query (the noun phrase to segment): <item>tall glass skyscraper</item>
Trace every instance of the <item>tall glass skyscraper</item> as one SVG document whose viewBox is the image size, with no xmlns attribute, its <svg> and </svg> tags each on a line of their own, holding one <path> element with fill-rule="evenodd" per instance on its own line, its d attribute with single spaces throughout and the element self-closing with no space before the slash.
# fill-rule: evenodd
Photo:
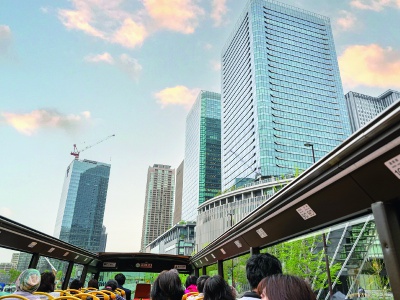
<svg viewBox="0 0 400 300">
<path fill-rule="evenodd" d="M 144 207 L 142 232 L 141 245 L 141 251 L 145 252 L 146 246 L 165 232 L 172 227 L 173 215 L 174 194 L 175 178 L 175 170 L 168 165 L 154 164 L 153 167 L 148 168 L 145 202 Z"/>
<path fill-rule="evenodd" d="M 238 180 L 259 177 L 279 176 L 293 173 L 296 168 L 305 169 L 312 164 L 312 151 L 303 144 L 313 143 L 316 159 L 322 157 L 349 136 L 350 130 L 345 101 L 343 94 L 329 18 L 272 0 L 250 0 L 222 51 L 222 186 L 226 189 L 238 183 Z"/>
<path fill-rule="evenodd" d="M 350 124 L 352 132 L 355 132 L 369 122 L 380 113 L 392 104 L 400 100 L 400 92 L 392 90 L 388 90 L 378 97 L 374 97 L 350 91 L 345 96 L 346 102 L 348 109 L 350 121 Z"/>
<path fill-rule="evenodd" d="M 195 221 L 197 217 L 197 207 L 207 200 L 214 197 L 221 189 L 221 97 L 219 93 L 205 91 L 201 91 L 187 116 L 186 123 L 185 154 L 184 162 L 185 166 L 183 177 L 182 214 L 182 219 L 186 221 Z"/>
<path fill-rule="evenodd" d="M 87 250 L 96 252 L 105 251 L 105 226 L 103 230 L 103 222 L 111 165 L 89 160 L 74 160 L 68 167 L 65 176 L 63 188 L 55 227 L 54 236 L 64 241 Z"/>
</svg>

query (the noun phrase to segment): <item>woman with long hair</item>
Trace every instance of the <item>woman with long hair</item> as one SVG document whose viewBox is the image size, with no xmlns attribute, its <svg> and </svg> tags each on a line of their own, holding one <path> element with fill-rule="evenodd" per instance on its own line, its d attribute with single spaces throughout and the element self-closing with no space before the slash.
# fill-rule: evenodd
<svg viewBox="0 0 400 300">
<path fill-rule="evenodd" d="M 151 291 L 150 296 L 152 300 L 180 300 L 184 294 L 184 289 L 183 291 L 182 283 L 176 270 L 165 271 L 161 272 L 154 282 Z"/>
<path fill-rule="evenodd" d="M 257 291 L 260 296 L 262 300 L 285 300 L 289 299 L 298 300 L 316 300 L 316 297 L 308 283 L 307 283 L 301 278 L 296 276 L 279 274 L 277 275 L 269 276 L 261 280 L 257 288 Z"/>
<path fill-rule="evenodd" d="M 203 291 L 204 295 L 204 296 L 203 300 L 235 300 L 235 298 L 233 294 L 232 289 L 224 279 L 219 275 L 215 275 L 215 276 L 208 278 L 206 282 L 205 283 Z"/>
</svg>

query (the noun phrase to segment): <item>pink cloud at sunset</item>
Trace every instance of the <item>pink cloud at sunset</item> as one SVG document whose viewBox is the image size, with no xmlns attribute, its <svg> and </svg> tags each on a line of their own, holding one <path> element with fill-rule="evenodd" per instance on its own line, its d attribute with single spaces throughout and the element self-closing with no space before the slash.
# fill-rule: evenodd
<svg viewBox="0 0 400 300">
<path fill-rule="evenodd" d="M 201 89 L 194 88 L 196 89 L 190 89 L 182 85 L 164 89 L 160 91 L 155 94 L 155 98 L 156 98 L 158 103 L 160 103 L 162 108 L 172 105 L 179 105 L 184 107 L 189 110 L 196 99 Z"/>
<path fill-rule="evenodd" d="M 351 29 L 354 28 L 355 25 L 357 20 L 356 16 L 350 12 L 343 10 L 341 11 L 340 12 L 340 16 L 336 21 L 337 24 L 340 28 L 341 29 L 346 31 Z"/>
<path fill-rule="evenodd" d="M 212 3 L 212 8 L 211 17 L 214 21 L 214 26 L 220 26 L 223 22 L 223 18 L 227 12 L 226 0 L 213 0 Z"/>
<path fill-rule="evenodd" d="M 5 123 L 10 125 L 15 128 L 19 132 L 28 136 L 35 134 L 39 129 L 44 128 L 60 128 L 69 131 L 73 130 L 79 126 L 84 120 L 89 120 L 91 116 L 90 112 L 86 111 L 78 115 L 64 115 L 54 110 L 48 110 L 42 109 L 40 110 L 35 110 L 31 112 L 19 114 L 17 113 L 4 112 L 0 113 L 3 118 Z"/>
<path fill-rule="evenodd" d="M 102 53 L 104 54 L 96 54 L 98 55 L 92 54 L 87 56 L 83 59 L 87 62 L 91 62 L 94 63 L 103 62 L 111 64 L 115 63 L 113 57 L 107 52 Z"/>
<path fill-rule="evenodd" d="M 198 18 L 204 14 L 204 10 L 196 4 L 194 0 L 142 0 L 147 12 L 154 21 L 162 28 L 171 30 L 187 34 L 193 33 L 198 25 Z"/>
<path fill-rule="evenodd" d="M 133 48 L 137 46 L 141 46 L 144 40 L 148 34 L 146 28 L 142 25 L 137 23 L 131 19 L 129 18 L 124 20 L 123 24 L 115 33 L 112 39 L 113 42 L 119 44 L 128 48 Z"/>
<path fill-rule="evenodd" d="M 375 43 L 370 45 L 355 45 L 348 47 L 338 59 L 343 85 L 349 88 L 353 88 L 360 85 L 387 88 L 400 88 L 400 51 L 392 49 L 391 47 L 383 48 Z"/>
<path fill-rule="evenodd" d="M 103 33 L 92 26 L 90 23 L 92 20 L 92 15 L 89 9 L 83 10 L 75 10 L 77 11 L 69 10 L 59 10 L 59 17 L 65 27 L 69 29 L 73 29 L 80 30 L 86 33 L 86 34 L 94 36 L 100 38 L 105 38 L 104 33 Z"/>
</svg>

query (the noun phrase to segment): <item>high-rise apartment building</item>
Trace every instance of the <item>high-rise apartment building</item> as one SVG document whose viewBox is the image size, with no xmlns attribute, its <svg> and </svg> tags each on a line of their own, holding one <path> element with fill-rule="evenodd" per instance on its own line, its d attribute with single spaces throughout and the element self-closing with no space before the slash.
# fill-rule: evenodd
<svg viewBox="0 0 400 300">
<path fill-rule="evenodd" d="M 305 169 L 313 162 L 310 148 L 304 147 L 305 142 L 313 144 L 316 158 L 321 158 L 350 135 L 350 129 L 329 18 L 272 0 L 250 0 L 222 51 L 222 186 L 226 189 L 236 184 L 240 179 L 275 176 L 293 173 L 295 169 Z"/>
<path fill-rule="evenodd" d="M 141 246 L 141 251 L 145 253 L 146 246 L 165 232 L 172 227 L 173 215 L 174 194 L 175 176 L 175 170 L 170 168 L 171 166 L 159 164 L 154 164 L 153 167 L 148 168 L 146 191 L 143 219 Z"/>
<path fill-rule="evenodd" d="M 174 211 L 173 224 L 176 224 L 182 220 L 182 202 L 183 182 L 184 164 L 184 160 L 179 166 L 176 171 L 175 190 L 175 196 Z"/>
<path fill-rule="evenodd" d="M 104 251 L 105 247 L 101 245 L 103 222 L 108 186 L 111 165 L 84 159 L 86 160 L 75 160 L 69 165 L 65 174 L 64 183 L 55 227 L 54 236 L 64 241 L 87 250 L 97 252 Z"/>
<path fill-rule="evenodd" d="M 350 91 L 345 96 L 347 106 L 350 120 L 350 124 L 352 132 L 356 131 L 372 120 L 375 117 L 389 106 L 399 100 L 400 100 L 400 92 L 392 90 L 388 90 L 378 97 L 374 97 Z"/>
<path fill-rule="evenodd" d="M 197 213 L 197 207 L 207 200 L 214 197 L 221 189 L 221 97 L 219 93 L 205 91 L 201 91 L 187 116 L 186 123 L 185 152 L 185 167 L 183 181 L 182 210 L 182 220 L 187 221 L 196 221 Z"/>
</svg>

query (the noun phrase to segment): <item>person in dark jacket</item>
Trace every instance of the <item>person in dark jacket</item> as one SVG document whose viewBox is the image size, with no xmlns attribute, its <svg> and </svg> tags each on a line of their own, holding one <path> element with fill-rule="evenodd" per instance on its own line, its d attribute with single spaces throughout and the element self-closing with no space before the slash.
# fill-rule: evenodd
<svg viewBox="0 0 400 300">
<path fill-rule="evenodd" d="M 126 300 L 131 300 L 131 290 L 124 288 L 123 285 L 125 284 L 126 278 L 124 274 L 120 273 L 117 273 L 114 278 L 117 282 L 118 284 L 118 288 L 119 288 L 125 291 L 125 296 Z"/>
</svg>

